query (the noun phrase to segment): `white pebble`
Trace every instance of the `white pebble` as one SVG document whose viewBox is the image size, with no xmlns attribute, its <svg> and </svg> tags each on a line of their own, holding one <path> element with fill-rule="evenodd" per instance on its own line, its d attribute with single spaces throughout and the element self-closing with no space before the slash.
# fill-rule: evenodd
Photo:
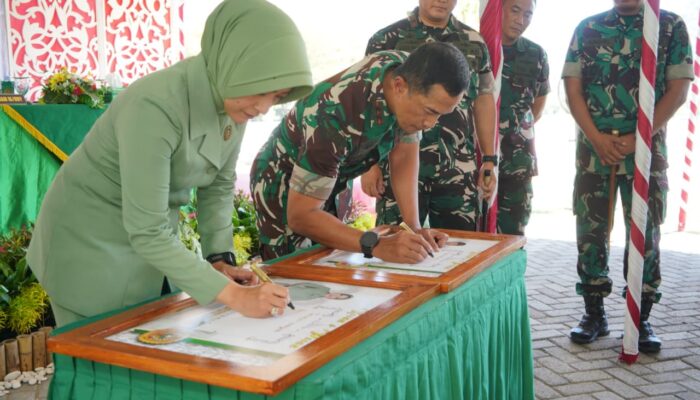
<svg viewBox="0 0 700 400">
<path fill-rule="evenodd" d="M 28 382 L 30 384 L 28 385 L 33 385 L 37 384 L 37 379 L 35 378 L 30 378 Z"/>
<path fill-rule="evenodd" d="M 53 369 L 54 368 L 54 364 L 53 362 L 49 364 L 45 367 Z"/>
<path fill-rule="evenodd" d="M 14 371 L 7 374 L 4 379 L 7 382 L 9 382 L 14 380 L 21 375 L 21 372 L 19 371 Z"/>
<path fill-rule="evenodd" d="M 4 382 L 4 388 L 7 389 L 11 389 L 12 385 L 11 381 L 7 381 L 9 382 Z"/>
<path fill-rule="evenodd" d="M 40 372 L 44 371 L 45 368 L 43 367 L 38 367 L 33 370 L 37 373 L 42 373 Z"/>
<path fill-rule="evenodd" d="M 13 389 L 17 389 L 21 387 L 21 384 L 19 380 L 16 380 L 12 381 L 12 387 Z"/>
</svg>

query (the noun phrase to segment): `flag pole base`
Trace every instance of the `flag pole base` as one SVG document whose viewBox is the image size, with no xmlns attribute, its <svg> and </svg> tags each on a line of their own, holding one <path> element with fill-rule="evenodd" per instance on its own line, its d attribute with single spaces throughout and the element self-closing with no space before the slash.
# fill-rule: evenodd
<svg viewBox="0 0 700 400">
<path fill-rule="evenodd" d="M 627 354 L 623 352 L 620 353 L 619 357 L 619 361 L 626 363 L 627 365 L 631 365 L 635 363 L 638 359 L 639 353 L 635 354 Z"/>
</svg>

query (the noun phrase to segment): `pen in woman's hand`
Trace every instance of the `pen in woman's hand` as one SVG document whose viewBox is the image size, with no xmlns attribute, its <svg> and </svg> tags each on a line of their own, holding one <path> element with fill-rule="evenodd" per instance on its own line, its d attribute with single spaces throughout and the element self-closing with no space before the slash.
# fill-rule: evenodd
<svg viewBox="0 0 700 400">
<path fill-rule="evenodd" d="M 265 271 L 258 267 L 257 262 L 254 261 L 249 265 L 252 272 L 256 274 L 260 280 L 261 282 L 268 283 L 273 283 L 273 282 L 265 272 Z M 290 301 L 286 304 L 293 310 L 295 310 L 295 306 L 293 304 L 290 298 Z"/>
</svg>

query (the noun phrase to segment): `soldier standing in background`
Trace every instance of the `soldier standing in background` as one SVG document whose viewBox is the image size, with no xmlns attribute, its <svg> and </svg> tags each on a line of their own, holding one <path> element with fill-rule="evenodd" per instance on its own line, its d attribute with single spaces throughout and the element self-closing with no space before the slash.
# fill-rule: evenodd
<svg viewBox="0 0 700 400">
<path fill-rule="evenodd" d="M 491 174 L 494 178 L 485 184 L 483 177 L 485 170 L 493 170 L 497 163 L 494 146 L 495 107 L 492 95 L 494 87 L 491 65 L 487 47 L 478 32 L 459 21 L 451 14 L 456 4 L 456 0 L 420 0 L 419 5 L 409 16 L 379 31 L 369 41 L 366 54 L 389 49 L 412 51 L 422 44 L 432 42 L 448 42 L 454 44 L 465 55 L 472 73 L 468 91 L 454 112 L 441 117 L 435 127 L 424 131 L 420 146 L 420 164 L 418 190 L 419 196 L 419 219 L 422 226 L 428 216 L 430 227 L 475 231 L 477 226 L 478 197 L 477 184 L 485 198 L 490 198 L 497 186 L 495 174 Z M 377 198 L 377 224 L 398 224 L 401 219 L 395 195 L 390 187 L 388 163 L 382 161 L 362 176 L 362 189 L 369 195 Z M 475 131 L 482 151 L 482 166 L 477 178 L 474 135 Z"/>
<path fill-rule="evenodd" d="M 533 196 L 532 177 L 538 174 L 535 148 L 534 125 L 541 117 L 550 88 L 548 80 L 549 70 L 546 52 L 540 46 L 521 36 L 530 24 L 535 6 L 535 0 L 504 0 L 503 7 L 502 39 L 504 61 L 503 68 L 499 119 L 500 147 L 500 161 L 497 198 L 498 209 L 497 228 L 499 233 L 523 235 L 531 213 L 531 201 Z"/>
<path fill-rule="evenodd" d="M 603 300 L 612 291 L 612 281 L 609 277 L 607 238 L 608 214 L 609 195 L 615 197 L 619 188 L 628 239 L 634 165 L 643 20 L 644 7 L 641 0 L 614 0 L 614 9 L 583 20 L 575 30 L 566 58 L 563 74 L 570 110 L 578 126 L 573 207 L 577 226 L 578 258 L 577 269 L 581 281 L 576 286 L 577 293 L 585 298 L 585 313 L 580 322 L 571 332 L 571 340 L 576 343 L 589 343 L 609 333 Z M 666 123 L 684 102 L 693 75 L 691 51 L 687 29 L 681 17 L 661 9 L 659 21 L 659 39 L 655 90 L 656 94 L 651 148 L 652 154 L 649 184 L 649 199 L 643 274 L 642 302 L 640 311 L 639 350 L 645 353 L 659 352 L 662 343 L 654 334 L 648 320 L 652 305 L 660 299 L 658 288 L 661 282 L 659 245 L 661 224 L 664 219 L 668 186 L 667 177 Z M 611 168 L 617 166 L 615 191 L 610 194 Z M 624 258 L 624 273 L 626 277 L 628 246 L 626 242 Z M 621 136 L 612 135 L 616 130 Z"/>
</svg>

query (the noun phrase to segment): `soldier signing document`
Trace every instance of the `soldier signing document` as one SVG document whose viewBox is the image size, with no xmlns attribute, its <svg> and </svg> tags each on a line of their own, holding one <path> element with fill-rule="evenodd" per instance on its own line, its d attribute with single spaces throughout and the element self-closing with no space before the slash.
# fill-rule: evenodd
<svg viewBox="0 0 700 400">
<path fill-rule="evenodd" d="M 373 54 L 328 79 L 317 84 L 311 94 L 299 101 L 283 120 L 257 155 L 251 170 L 251 191 L 258 216 L 263 259 L 278 257 L 315 242 L 337 249 L 358 252 L 395 262 L 414 263 L 421 261 L 444 245 L 448 235 L 429 229 L 422 229 L 418 216 L 417 196 L 418 146 L 422 130 L 431 128 L 441 115 L 451 113 L 460 102 L 469 84 L 469 67 L 463 55 L 454 45 L 443 43 L 429 43 L 410 54 L 402 51 L 384 51 Z M 403 219 L 415 233 L 402 230 L 380 238 L 375 232 L 364 232 L 347 226 L 334 215 L 336 195 L 347 187 L 347 183 L 383 159 L 388 159 L 393 179 L 392 183 Z"/>
</svg>

